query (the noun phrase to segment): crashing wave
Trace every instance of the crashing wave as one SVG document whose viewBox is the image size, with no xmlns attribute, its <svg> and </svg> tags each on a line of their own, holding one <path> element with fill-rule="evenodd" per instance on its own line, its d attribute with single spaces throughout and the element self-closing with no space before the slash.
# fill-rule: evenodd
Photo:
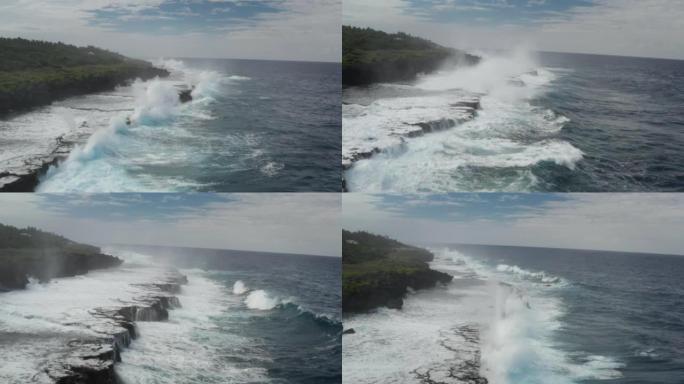
<svg viewBox="0 0 684 384">
<path fill-rule="evenodd" d="M 556 276 L 550 275 L 543 272 L 535 272 L 526 270 L 514 265 L 500 264 L 495 268 L 500 272 L 504 272 L 509 273 L 516 275 L 521 278 L 534 282 L 546 284 L 550 285 L 553 284 L 561 283 L 562 279 Z"/>
</svg>

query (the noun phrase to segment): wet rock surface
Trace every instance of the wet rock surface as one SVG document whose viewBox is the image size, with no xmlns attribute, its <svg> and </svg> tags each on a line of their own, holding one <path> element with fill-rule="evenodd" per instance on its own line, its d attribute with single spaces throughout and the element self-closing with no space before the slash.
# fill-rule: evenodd
<svg viewBox="0 0 684 384">
<path fill-rule="evenodd" d="M 122 360 L 122 353 L 138 335 L 135 322 L 146 321 L 163 321 L 168 319 L 169 311 L 182 305 L 173 294 L 181 291 L 181 285 L 187 283 L 187 277 L 176 271 L 170 271 L 160 281 L 144 285 L 150 290 L 148 294 L 115 308 L 96 308 L 91 311 L 92 323 L 83 325 L 102 336 L 90 338 L 75 338 L 68 341 L 64 349 L 51 356 L 43 371 L 55 384 L 117 384 L 114 365 Z"/>
<path fill-rule="evenodd" d="M 446 363 L 442 362 L 434 366 L 423 368 L 419 368 L 413 371 L 417 379 L 424 384 L 487 384 L 488 380 L 480 375 L 480 361 L 479 330 L 476 325 L 466 324 L 455 327 L 450 330 L 441 332 L 439 343 L 443 348 L 453 352 L 454 358 Z"/>
</svg>

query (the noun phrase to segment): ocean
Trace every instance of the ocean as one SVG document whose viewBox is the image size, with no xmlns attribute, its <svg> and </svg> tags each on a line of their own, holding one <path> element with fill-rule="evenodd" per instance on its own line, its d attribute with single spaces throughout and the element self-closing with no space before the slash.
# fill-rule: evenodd
<svg viewBox="0 0 684 384">
<path fill-rule="evenodd" d="M 66 192 L 75 191 L 98 192 L 153 191 L 176 192 L 199 191 L 234 192 L 281 191 L 340 191 L 340 64 L 326 63 L 209 59 L 183 59 L 179 60 L 161 60 L 155 63 L 171 71 L 171 77 L 135 83 L 112 91 L 66 99 L 32 111 L 0 120 L 0 174 L 25 175 L 56 156 L 69 154 L 59 167 L 53 167 L 42 178 L 37 190 L 41 192 Z M 192 101 L 181 105 L 177 95 L 179 87 L 194 87 Z"/>
<path fill-rule="evenodd" d="M 617 192 L 622 191 L 684 191 L 683 155 L 680 149 L 684 143 L 684 61 L 572 54 L 514 52 L 504 55 L 483 54 L 484 61 L 475 67 L 442 71 L 421 77 L 411 84 L 380 84 L 365 88 L 351 87 L 343 90 L 343 159 L 347 188 L 351 191 L 444 192 L 461 191 Z M 458 101 L 471 98 L 480 99 L 480 108 L 472 119 L 464 118 Z M 417 126 L 427 124 L 433 132 L 422 135 Z"/>
<path fill-rule="evenodd" d="M 516 247 L 474 246 L 440 246 L 432 248 L 436 255 L 431 267 L 453 274 L 456 279 L 446 286 L 410 293 L 402 310 L 380 309 L 373 313 L 344 317 L 344 327 L 356 329 L 356 334 L 344 335 L 343 356 L 343 378 L 348 383 L 432 382 L 449 383 L 484 383 L 483 378 L 491 384 L 569 384 L 630 383 L 653 384 L 680 384 L 684 375 L 684 285 L 681 280 L 684 269 L 684 257 L 635 253 Z M 427 377 L 434 381 L 421 381 Z"/>
<path fill-rule="evenodd" d="M 126 260 L 120 267 L 71 278 L 54 279 L 48 284 L 31 283 L 28 289 L 0 294 L 0 355 L 5 363 L 0 366 L 0 379 L 3 383 L 50 382 L 43 371 L 45 367 L 69 355 L 70 340 L 91 335 L 99 320 L 91 314 L 94 308 L 122 305 L 137 296 L 167 268 L 178 268 L 189 280 L 176 295 L 182 306 L 169 311 L 169 320 L 160 322 L 137 321 L 136 325 L 139 336 L 121 354 L 122 361 L 114 367 L 119 380 L 123 384 L 147 383 L 339 383 L 341 379 L 341 316 L 340 261 L 335 258 L 266 253 L 179 248 L 131 247 L 110 247 L 103 250 Z"/>
</svg>

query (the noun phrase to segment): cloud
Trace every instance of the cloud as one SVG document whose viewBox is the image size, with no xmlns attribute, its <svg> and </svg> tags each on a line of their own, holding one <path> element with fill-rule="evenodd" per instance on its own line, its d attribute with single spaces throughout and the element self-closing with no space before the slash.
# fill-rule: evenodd
<svg viewBox="0 0 684 384">
<path fill-rule="evenodd" d="M 121 0 L 6 0 L 0 4 L 0 35 L 59 41 L 75 44 L 99 46 L 140 58 L 175 57 L 215 57 L 323 61 L 339 61 L 341 56 L 340 40 L 341 36 L 340 24 L 341 0 L 268 0 L 238 1 L 178 0 L 143 0 L 139 1 Z"/>
<path fill-rule="evenodd" d="M 195 194 L 102 194 L 80 195 L 40 194 L 0 194 L 0 222 L 21 227 L 32 226 L 61 234 L 77 241 L 99 244 L 123 243 L 233 249 L 339 256 L 341 240 L 340 213 L 341 203 L 339 195 L 295 193 L 289 194 L 220 194 L 199 193 Z"/>
<path fill-rule="evenodd" d="M 343 196 L 343 227 L 347 229 L 366 230 L 389 235 L 414 244 L 437 243 L 469 243 L 591 249 L 680 254 L 684 255 L 684 242 L 676 229 L 684 226 L 684 197 L 679 194 L 458 194 L 444 195 L 436 199 L 429 195 L 417 195 L 407 200 L 398 200 L 392 195 L 347 194 Z"/>
</svg>

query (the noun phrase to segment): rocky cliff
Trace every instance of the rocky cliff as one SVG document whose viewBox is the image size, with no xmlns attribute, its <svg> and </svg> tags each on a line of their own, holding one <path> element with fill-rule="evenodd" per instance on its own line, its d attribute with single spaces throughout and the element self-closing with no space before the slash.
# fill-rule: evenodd
<svg viewBox="0 0 684 384">
<path fill-rule="evenodd" d="M 31 227 L 22 229 L 0 224 L 0 292 L 17 289 L 24 289 L 29 282 L 30 277 L 35 278 L 42 282 L 46 282 L 53 278 L 74 276 L 84 274 L 91 270 L 113 267 L 121 264 L 122 260 L 110 255 L 103 254 L 98 247 L 77 243 L 57 235 L 39 230 Z"/>
<path fill-rule="evenodd" d="M 430 269 L 428 263 L 434 257 L 428 250 L 403 244 L 392 239 L 363 232 L 353 232 L 343 231 L 343 312 L 348 313 L 368 311 L 375 308 L 384 306 L 399 309 L 403 306 L 403 299 L 409 289 L 423 289 L 435 287 L 439 283 L 449 283 L 453 277 L 448 274 Z"/>
<path fill-rule="evenodd" d="M 415 79 L 417 75 L 435 71 L 446 65 L 473 65 L 479 62 L 479 57 L 454 49 L 441 46 L 433 42 L 403 33 L 390 34 L 368 28 L 360 28 L 343 26 L 343 85 L 350 86 L 367 85 L 372 83 L 410 81 Z"/>
</svg>

